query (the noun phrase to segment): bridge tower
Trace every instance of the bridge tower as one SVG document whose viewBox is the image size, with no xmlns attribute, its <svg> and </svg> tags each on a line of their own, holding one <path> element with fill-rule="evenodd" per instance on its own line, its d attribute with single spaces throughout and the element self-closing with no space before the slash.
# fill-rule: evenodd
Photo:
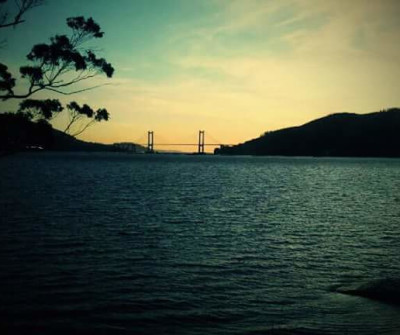
<svg viewBox="0 0 400 335">
<path fill-rule="evenodd" d="M 154 132 L 152 131 L 148 131 L 148 138 L 147 149 L 147 153 L 154 153 Z"/>
<path fill-rule="evenodd" d="M 204 154 L 205 138 L 205 131 L 199 130 L 199 134 L 198 149 L 198 154 Z"/>
</svg>

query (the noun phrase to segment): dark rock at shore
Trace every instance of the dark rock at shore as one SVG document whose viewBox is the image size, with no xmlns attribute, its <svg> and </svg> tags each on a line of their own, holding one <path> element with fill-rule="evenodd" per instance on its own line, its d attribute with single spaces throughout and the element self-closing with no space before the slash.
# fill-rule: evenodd
<svg viewBox="0 0 400 335">
<path fill-rule="evenodd" d="M 400 279 L 394 278 L 388 278 L 365 283 L 358 286 L 340 287 L 336 289 L 336 292 L 351 295 L 363 297 L 384 302 L 397 305 L 400 305 Z"/>
</svg>

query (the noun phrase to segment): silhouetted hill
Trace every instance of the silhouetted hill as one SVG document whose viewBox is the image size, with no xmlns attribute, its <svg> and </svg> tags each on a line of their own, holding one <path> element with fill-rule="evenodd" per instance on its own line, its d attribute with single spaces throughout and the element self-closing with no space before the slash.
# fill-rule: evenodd
<svg viewBox="0 0 400 335">
<path fill-rule="evenodd" d="M 360 114 L 342 113 L 330 115 L 310 122 L 301 126 L 283 129 L 266 133 L 260 137 L 235 146 L 219 148 L 215 150 L 215 154 L 240 155 L 269 155 L 304 156 L 347 156 L 370 157 L 400 157 L 400 109 L 393 108 L 384 111 L 367 114 Z"/>
<path fill-rule="evenodd" d="M 39 122 L 35 123 L 30 121 L 24 115 L 11 113 L 6 113 L 4 114 L 0 114 L 0 151 L 16 151 L 23 150 L 27 147 L 36 146 L 41 146 L 49 147 L 53 146 L 54 139 L 52 126 L 46 122 Z"/>
<path fill-rule="evenodd" d="M 4 152 L 25 150 L 28 148 L 42 148 L 46 150 L 67 151 L 132 151 L 132 143 L 130 147 L 122 147 L 118 145 L 109 145 L 82 141 L 77 139 L 58 130 L 52 128 L 52 126 L 46 122 L 32 122 L 22 115 L 10 113 L 0 114 L 0 152 Z"/>
<path fill-rule="evenodd" d="M 89 142 L 82 141 L 55 129 L 53 129 L 53 137 L 54 141 L 52 146 L 48 149 L 52 150 L 63 151 L 115 151 L 115 148 L 111 145 Z"/>
</svg>

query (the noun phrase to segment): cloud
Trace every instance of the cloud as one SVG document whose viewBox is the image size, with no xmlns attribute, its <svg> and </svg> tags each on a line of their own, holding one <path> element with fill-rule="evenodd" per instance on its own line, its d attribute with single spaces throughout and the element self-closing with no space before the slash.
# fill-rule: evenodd
<svg viewBox="0 0 400 335">
<path fill-rule="evenodd" d="M 372 2 L 358 1 L 312 1 L 295 0 L 283 2 L 275 2 L 257 1 L 244 1 L 221 2 L 227 6 L 218 26 L 201 29 L 198 35 L 204 37 L 187 42 L 197 45 L 184 54 L 175 55 L 171 62 L 178 64 L 184 69 L 203 69 L 211 71 L 225 79 L 227 89 L 231 89 L 233 83 L 241 83 L 243 90 L 257 92 L 261 89 L 267 95 L 277 96 L 287 94 L 291 96 L 305 96 L 337 99 L 338 94 L 345 100 L 351 89 L 356 93 L 363 93 L 359 88 L 368 87 L 392 78 L 400 72 L 396 60 L 399 50 L 398 42 L 399 28 L 394 19 L 398 13 L 399 3 L 395 1 Z M 283 52 L 260 47 L 255 51 L 250 49 L 246 54 L 238 54 L 234 53 L 243 41 L 238 40 L 237 45 L 233 45 L 231 54 L 224 52 L 219 53 L 205 52 L 210 46 L 210 40 L 223 31 L 233 34 L 262 25 L 265 27 L 293 25 L 290 30 L 276 31 L 274 38 L 291 47 Z M 287 9 L 289 4 L 294 10 L 291 15 L 278 22 L 268 21 L 268 15 L 274 15 Z M 324 18 L 324 22 L 316 26 L 308 27 L 303 25 L 297 27 L 292 23 L 303 22 L 307 19 L 316 22 L 317 18 Z M 360 33 L 363 39 L 357 43 Z M 197 35 L 189 31 L 188 36 Z M 349 88 L 349 82 L 355 85 Z M 258 45 L 264 45 L 260 40 Z"/>
</svg>

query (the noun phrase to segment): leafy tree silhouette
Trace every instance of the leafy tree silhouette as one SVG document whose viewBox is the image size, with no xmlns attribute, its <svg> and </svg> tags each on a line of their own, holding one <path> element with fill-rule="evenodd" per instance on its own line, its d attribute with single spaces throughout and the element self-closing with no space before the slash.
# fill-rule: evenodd
<svg viewBox="0 0 400 335">
<path fill-rule="evenodd" d="M 70 95 L 96 88 L 96 86 L 80 89 L 70 89 L 79 82 L 85 81 L 98 75 L 104 75 L 110 79 L 114 72 L 114 67 L 103 58 L 99 58 L 92 49 L 85 48 L 85 44 L 89 41 L 103 37 L 104 33 L 96 22 L 91 18 L 86 19 L 81 16 L 67 18 L 66 22 L 71 31 L 70 35 L 56 35 L 50 38 L 50 42 L 38 44 L 33 47 L 27 56 L 30 65 L 20 66 L 19 71 L 22 79 L 28 82 L 24 92 L 16 92 L 17 80 L 9 71 L 5 64 L 0 63 L 0 98 L 4 101 L 12 99 L 25 99 L 20 104 L 19 113 L 24 114 L 31 120 L 43 120 L 50 121 L 56 114 L 65 110 L 58 99 L 35 100 L 29 97 L 40 91 L 49 91 L 64 95 Z M 87 105 L 81 107 L 75 102 L 71 102 L 66 109 L 69 114 L 69 121 L 64 131 L 74 136 L 78 135 L 96 122 L 109 120 L 109 112 L 103 108 L 99 109 L 95 112 Z M 26 11 L 40 4 L 42 1 L 28 0 L 21 0 L 18 14 L 10 24 L 4 23 L 0 28 L 12 26 L 24 22 L 21 18 Z M 73 125 L 83 121 L 85 116 L 89 120 L 72 133 Z M 4 3 L 8 0 L 0 0 L 0 3 Z"/>
</svg>

